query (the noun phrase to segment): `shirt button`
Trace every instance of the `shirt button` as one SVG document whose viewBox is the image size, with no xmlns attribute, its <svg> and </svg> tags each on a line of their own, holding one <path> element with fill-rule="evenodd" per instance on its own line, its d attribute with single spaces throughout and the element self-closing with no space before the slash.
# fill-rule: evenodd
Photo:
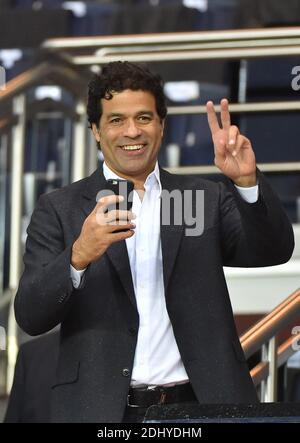
<svg viewBox="0 0 300 443">
<path fill-rule="evenodd" d="M 124 368 L 122 371 L 122 375 L 125 377 L 128 377 L 130 374 L 130 372 L 128 368 Z"/>
</svg>

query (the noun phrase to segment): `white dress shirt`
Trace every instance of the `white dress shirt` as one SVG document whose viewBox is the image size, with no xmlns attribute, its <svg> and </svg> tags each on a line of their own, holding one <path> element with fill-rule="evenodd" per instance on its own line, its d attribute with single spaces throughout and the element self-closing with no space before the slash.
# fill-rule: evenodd
<svg viewBox="0 0 300 443">
<path fill-rule="evenodd" d="M 139 329 L 131 382 L 131 386 L 150 385 L 171 385 L 188 381 L 188 376 L 183 365 L 166 307 L 163 277 L 162 255 L 160 233 L 160 208 L 161 202 L 160 195 L 162 190 L 157 162 L 154 171 L 149 174 L 144 185 L 145 192 L 142 201 L 135 190 L 133 196 L 132 212 L 137 216 L 133 221 L 136 225 L 135 234 L 130 238 L 126 239 L 126 243 L 139 316 Z M 258 197 L 258 185 L 251 188 L 237 188 L 242 197 L 249 203 L 254 203 Z M 71 266 L 71 277 L 75 289 L 79 286 L 84 270 L 78 271 Z M 103 163 L 103 172 L 106 179 L 115 178 L 123 178 L 118 176 Z"/>
</svg>

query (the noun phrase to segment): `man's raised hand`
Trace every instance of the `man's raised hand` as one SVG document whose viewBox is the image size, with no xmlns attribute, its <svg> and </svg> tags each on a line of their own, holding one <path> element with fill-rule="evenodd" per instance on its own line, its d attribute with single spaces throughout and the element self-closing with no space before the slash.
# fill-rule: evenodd
<svg viewBox="0 0 300 443">
<path fill-rule="evenodd" d="M 220 103 L 221 107 L 221 127 L 219 124 L 212 100 L 207 103 L 207 111 L 208 121 L 212 136 L 214 146 L 215 160 L 215 165 L 238 186 L 248 187 L 256 185 L 256 161 L 254 152 L 250 140 L 241 134 L 238 127 L 231 124 L 228 100 L 223 98 Z"/>
</svg>

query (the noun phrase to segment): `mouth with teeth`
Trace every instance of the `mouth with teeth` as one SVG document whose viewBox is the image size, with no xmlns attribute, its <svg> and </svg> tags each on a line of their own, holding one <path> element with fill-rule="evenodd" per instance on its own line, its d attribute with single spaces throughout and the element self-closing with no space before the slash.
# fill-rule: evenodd
<svg viewBox="0 0 300 443">
<path fill-rule="evenodd" d="M 133 144 L 129 145 L 130 144 L 126 145 L 120 146 L 121 150 L 127 152 L 138 152 L 142 150 L 145 146 L 145 144 Z"/>
</svg>

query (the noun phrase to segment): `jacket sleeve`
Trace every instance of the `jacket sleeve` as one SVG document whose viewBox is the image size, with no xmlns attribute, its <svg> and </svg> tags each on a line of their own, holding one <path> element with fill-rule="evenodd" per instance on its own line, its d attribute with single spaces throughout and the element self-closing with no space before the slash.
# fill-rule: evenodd
<svg viewBox="0 0 300 443">
<path fill-rule="evenodd" d="M 72 302 L 71 295 L 74 289 L 72 283 L 70 273 L 70 265 L 72 245 L 65 245 L 62 226 L 48 195 L 41 196 L 33 213 L 27 231 L 26 249 L 24 256 L 24 270 L 15 299 L 15 316 L 20 327 L 30 335 L 37 335 L 49 331 L 63 320 Z"/>
<path fill-rule="evenodd" d="M 292 226 L 280 203 L 279 199 L 273 191 L 261 172 L 258 169 L 259 197 L 257 203 L 248 203 L 242 198 L 232 182 L 228 180 L 226 186 L 220 183 L 220 202 L 221 238 L 223 261 L 224 266 L 256 267 L 269 266 L 281 264 L 287 262 L 290 258 L 293 252 L 294 246 L 294 238 Z"/>
</svg>

